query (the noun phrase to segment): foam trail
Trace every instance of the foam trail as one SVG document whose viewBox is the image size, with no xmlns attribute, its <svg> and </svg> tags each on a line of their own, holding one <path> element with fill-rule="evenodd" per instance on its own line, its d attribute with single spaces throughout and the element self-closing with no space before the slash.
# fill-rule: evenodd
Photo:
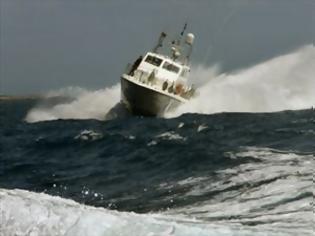
<svg viewBox="0 0 315 236">
<path fill-rule="evenodd" d="M 274 235 L 281 236 L 286 234 L 268 232 L 258 232 L 254 229 L 240 225 L 225 225 L 206 223 L 201 221 L 189 220 L 179 217 L 164 216 L 160 214 L 140 214 L 112 211 L 101 208 L 91 207 L 79 204 L 74 201 L 51 196 L 41 193 L 37 193 L 21 190 L 8 190 L 0 188 L 0 217 L 1 221 L 0 228 L 0 235 L 12 236 L 15 235 L 57 235 L 78 236 L 82 235 L 105 236 L 117 235 L 126 236 L 132 235 L 143 236 L 217 236 L 240 235 L 244 236 L 255 235 L 263 236 L 268 235 Z"/>
<path fill-rule="evenodd" d="M 72 98 L 72 101 L 64 102 L 59 103 L 52 106 L 47 106 L 39 105 L 29 111 L 25 119 L 28 122 L 34 122 L 50 120 L 63 119 L 93 119 L 104 120 L 106 115 L 108 111 L 118 103 L 120 99 L 120 85 L 118 84 L 112 87 L 94 91 L 89 91 L 79 88 L 70 88 L 62 89 L 58 91 L 49 92 L 46 96 L 46 98 L 59 96 Z"/>
<path fill-rule="evenodd" d="M 186 104 L 180 107 L 174 112 L 167 114 L 167 117 L 174 117 L 188 112 L 193 113 L 201 113 L 208 114 L 227 111 L 228 112 L 270 112 L 290 109 L 292 110 L 309 108 L 315 105 L 315 48 L 309 45 L 287 55 L 280 56 L 247 69 L 231 74 L 217 74 L 217 68 L 205 68 L 199 67 L 193 70 L 192 78 L 197 84 L 201 82 L 208 81 L 198 89 L 199 95 Z"/>
</svg>

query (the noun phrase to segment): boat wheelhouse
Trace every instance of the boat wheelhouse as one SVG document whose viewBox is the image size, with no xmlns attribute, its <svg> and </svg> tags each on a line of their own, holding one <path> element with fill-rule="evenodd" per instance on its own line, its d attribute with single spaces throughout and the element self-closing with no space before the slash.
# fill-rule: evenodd
<svg viewBox="0 0 315 236">
<path fill-rule="evenodd" d="M 176 108 L 179 105 L 188 101 L 194 95 L 194 88 L 188 85 L 188 76 L 190 71 L 189 62 L 189 58 L 191 53 L 194 37 L 192 34 L 188 34 L 185 42 L 189 47 L 188 53 L 182 57 L 183 48 L 181 44 L 181 40 L 172 41 L 170 45 L 170 51 L 162 52 L 157 51 L 163 47 L 163 42 L 166 36 L 166 34 L 162 32 L 157 45 L 152 52 L 147 52 L 144 57 L 140 56 L 132 65 L 129 64 L 125 72 L 121 77 L 121 97 L 122 101 L 133 114 L 155 116 L 161 116 L 166 112 Z"/>
</svg>

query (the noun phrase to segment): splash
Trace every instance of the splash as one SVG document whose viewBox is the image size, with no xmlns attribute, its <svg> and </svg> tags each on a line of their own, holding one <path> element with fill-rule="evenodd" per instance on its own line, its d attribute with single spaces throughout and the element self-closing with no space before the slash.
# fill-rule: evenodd
<svg viewBox="0 0 315 236">
<path fill-rule="evenodd" d="M 218 67 L 210 68 L 196 67 L 191 77 L 196 80 L 196 84 L 199 85 L 198 96 L 186 104 L 180 107 L 174 112 L 167 114 L 167 117 L 175 117 L 187 112 L 208 114 L 220 112 L 271 112 L 285 110 L 292 110 L 309 108 L 315 105 L 315 81 L 314 77 L 315 73 L 315 48 L 312 46 L 306 46 L 294 52 L 289 54 L 277 57 L 247 69 L 236 72 L 232 74 L 218 74 Z"/>
<path fill-rule="evenodd" d="M 34 108 L 29 111 L 25 119 L 28 122 L 34 122 L 51 120 L 62 119 L 93 119 L 104 120 L 106 115 L 110 110 L 113 107 L 119 102 L 120 98 L 120 85 L 116 85 L 112 87 L 94 91 L 88 91 L 81 88 L 67 88 L 56 91 L 50 92 L 44 98 L 59 97 L 63 97 L 70 98 L 70 101 L 66 101 L 62 102 L 52 105 L 46 105 L 40 104 Z"/>
</svg>

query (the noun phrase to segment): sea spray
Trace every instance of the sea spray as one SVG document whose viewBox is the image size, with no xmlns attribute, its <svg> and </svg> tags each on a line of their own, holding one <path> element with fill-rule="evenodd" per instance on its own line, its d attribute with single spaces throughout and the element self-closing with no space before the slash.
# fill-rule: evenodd
<svg viewBox="0 0 315 236">
<path fill-rule="evenodd" d="M 67 102 L 56 104 L 52 106 L 47 106 L 39 105 L 29 111 L 25 119 L 28 122 L 35 122 L 48 120 L 65 119 L 93 119 L 104 120 L 107 113 L 113 107 L 119 102 L 120 98 L 120 85 L 116 85 L 112 87 L 94 91 L 88 91 L 80 88 L 74 89 L 62 89 L 58 91 L 50 92 L 47 94 L 46 98 L 58 96 L 64 97 L 68 97 L 72 98 L 72 102 Z"/>
<path fill-rule="evenodd" d="M 315 81 L 314 77 L 315 73 L 315 48 L 312 46 L 306 46 L 294 52 L 289 54 L 277 57 L 247 69 L 242 70 L 231 74 L 216 74 L 218 68 L 201 68 L 199 67 L 197 71 L 192 73 L 192 80 L 196 80 L 197 84 L 204 84 L 197 89 L 199 94 L 193 99 L 187 103 L 181 106 L 174 112 L 167 113 L 167 117 L 175 117 L 185 113 L 201 113 L 208 114 L 220 112 L 268 112 L 279 111 L 288 109 L 292 110 L 309 108 L 315 105 Z"/>
</svg>

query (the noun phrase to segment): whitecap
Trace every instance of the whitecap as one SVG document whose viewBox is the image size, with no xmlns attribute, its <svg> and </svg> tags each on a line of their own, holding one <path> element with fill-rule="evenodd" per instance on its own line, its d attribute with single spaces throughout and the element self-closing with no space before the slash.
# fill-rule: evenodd
<svg viewBox="0 0 315 236">
<path fill-rule="evenodd" d="M 175 131 L 169 131 L 171 132 L 167 132 L 157 135 L 156 138 L 166 140 L 181 140 L 185 141 L 186 139 L 186 137 L 182 137 L 182 136 L 174 132 Z"/>
<path fill-rule="evenodd" d="M 98 140 L 103 138 L 103 134 L 96 132 L 92 130 L 85 130 L 81 131 L 78 135 L 74 137 L 74 139 L 78 139 L 84 141 L 93 141 Z"/>
</svg>

